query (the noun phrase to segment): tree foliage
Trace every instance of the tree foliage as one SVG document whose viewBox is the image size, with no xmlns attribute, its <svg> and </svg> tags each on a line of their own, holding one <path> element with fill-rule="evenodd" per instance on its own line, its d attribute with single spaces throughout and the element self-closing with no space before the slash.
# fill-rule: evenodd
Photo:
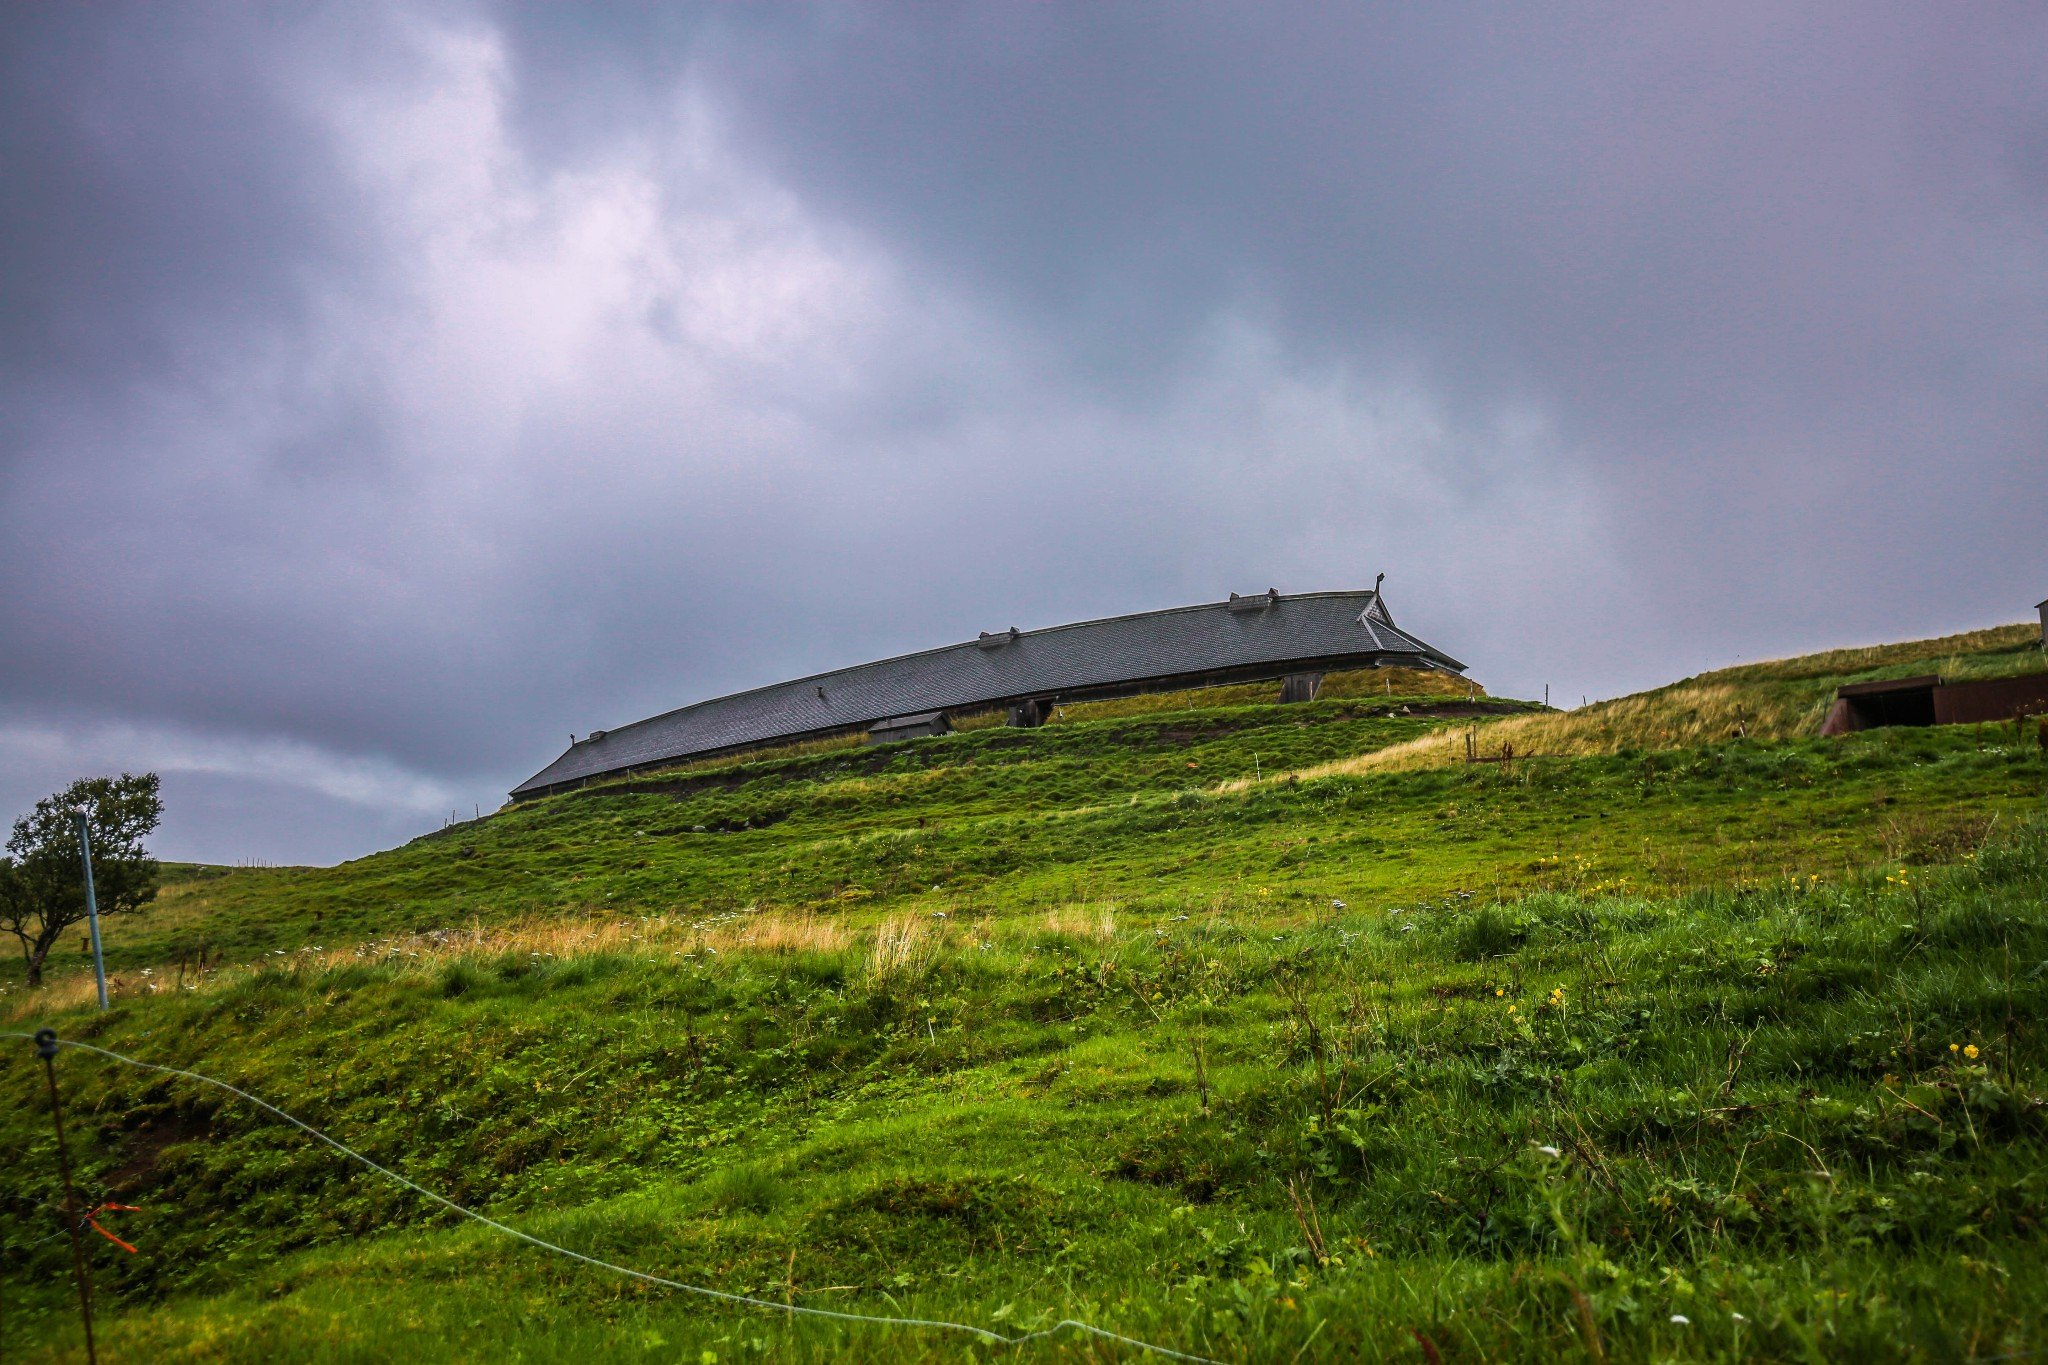
<svg viewBox="0 0 2048 1365">
<path fill-rule="evenodd" d="M 157 894 L 158 864 L 144 849 L 142 840 L 157 827 L 161 814 L 158 776 L 124 774 L 117 778 L 87 778 L 37 802 L 33 810 L 15 822 L 0 864 L 0 925 L 16 936 L 23 951 L 29 984 L 40 984 L 44 961 L 67 928 L 87 918 L 76 810 L 86 810 L 98 911 L 102 917 L 140 912 Z"/>
</svg>

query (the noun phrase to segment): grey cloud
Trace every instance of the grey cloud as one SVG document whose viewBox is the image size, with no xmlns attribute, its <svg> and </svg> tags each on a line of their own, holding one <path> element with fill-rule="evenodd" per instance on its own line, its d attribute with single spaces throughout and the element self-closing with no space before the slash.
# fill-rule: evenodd
<svg viewBox="0 0 2048 1365">
<path fill-rule="evenodd" d="M 2037 11 L 1785 7 L 1549 12 L 1472 5 L 1372 12 L 1075 6 L 578 9 L 398 3 L 261 16 L 235 9 L 13 12 L 0 42 L 0 253 L 0 795 L 16 805 L 123 750 L 170 764 L 191 794 L 179 851 L 332 858 L 431 817 L 422 803 L 491 801 L 567 737 L 712 692 L 971 634 L 1253 589 L 1389 580 L 1397 609 L 1499 686 L 1600 694 L 1743 655 L 2013 617 L 2040 595 L 2048 150 Z"/>
<path fill-rule="evenodd" d="M 1458 411 L 1526 399 L 1549 413 L 1571 458 L 1595 469 L 1616 500 L 1633 575 L 1721 648 L 1758 644 L 1760 600 L 1773 644 L 1891 600 L 1931 628 L 1947 613 L 2013 610 L 2043 566 L 2039 551 L 2011 558 L 2039 517 L 2043 406 L 2044 95 L 2032 77 L 2047 46 L 2040 12 L 2014 8 L 1959 25 L 1952 11 L 1773 7 L 1607 11 L 1562 21 L 1554 11 L 1447 7 L 1343 18 L 1308 10 L 1158 26 L 1134 10 L 881 11 L 749 54 L 732 98 L 757 105 L 788 172 L 1065 330 L 1080 365 L 1123 373 L 1132 354 L 1181 364 L 1173 342 L 1204 314 L 1256 298 L 1300 355 L 1345 357 L 1368 369 L 1405 360 Z"/>
<path fill-rule="evenodd" d="M 17 418 L 44 391 L 80 396 L 175 372 L 192 337 L 209 333 L 242 344 L 252 331 L 303 325 L 305 282 L 316 275 L 331 279 L 354 263 L 350 197 L 335 183 L 321 141 L 274 91 L 277 50 L 271 36 L 236 12 L 137 6 L 115 12 L 27 6 L 9 9 L 0 41 L 0 170 L 9 189 L 0 242 L 8 268 L 0 276 L 0 351 Z"/>
</svg>

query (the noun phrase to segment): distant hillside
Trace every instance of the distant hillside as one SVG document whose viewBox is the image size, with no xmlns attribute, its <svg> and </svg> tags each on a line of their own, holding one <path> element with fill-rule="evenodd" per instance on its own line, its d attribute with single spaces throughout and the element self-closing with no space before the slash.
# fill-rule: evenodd
<svg viewBox="0 0 2048 1365">
<path fill-rule="evenodd" d="M 1506 718 L 1445 730 L 1348 758 L 1306 768 L 1292 776 L 1307 778 L 1354 772 L 1414 769 L 1464 761 L 1469 747 L 1479 755 L 1584 755 L 1694 747 L 1738 738 L 1784 739 L 1817 734 L 1836 689 L 1842 685 L 1933 672 L 1955 679 L 1992 678 L 2048 670 L 2038 624 L 2026 623 L 1920 641 L 1840 650 L 1716 670 L 1648 691 L 1564 712 Z"/>
</svg>

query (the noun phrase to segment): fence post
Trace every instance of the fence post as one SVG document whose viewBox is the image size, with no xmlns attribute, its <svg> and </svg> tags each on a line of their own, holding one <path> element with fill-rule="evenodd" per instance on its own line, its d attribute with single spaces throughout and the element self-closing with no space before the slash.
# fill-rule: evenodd
<svg viewBox="0 0 2048 1365">
<path fill-rule="evenodd" d="M 83 886 L 90 931 L 90 941 L 97 985 L 99 1010 L 104 1013 L 109 1007 L 92 865 L 89 826 L 90 814 L 84 806 L 73 808 L 80 839 L 83 864 Z"/>
<path fill-rule="evenodd" d="M 35 1034 L 36 1047 L 45 1064 L 55 1129 L 60 1170 L 65 1190 L 65 1216 L 72 1249 L 89 1365 L 97 1365 L 92 1323 L 90 1279 L 85 1260 L 59 1097 L 54 1065 L 58 1047 L 55 1031 L 45 1026 Z"/>
</svg>

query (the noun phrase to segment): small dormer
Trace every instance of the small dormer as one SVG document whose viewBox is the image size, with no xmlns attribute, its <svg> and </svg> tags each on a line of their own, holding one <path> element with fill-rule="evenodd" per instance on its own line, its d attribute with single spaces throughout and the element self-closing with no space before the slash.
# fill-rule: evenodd
<svg viewBox="0 0 2048 1365">
<path fill-rule="evenodd" d="M 1013 626 L 1006 631 L 1000 632 L 980 632 L 975 647 L 985 650 L 1001 648 L 1012 644 L 1020 638 L 1021 634 L 1019 629 Z"/>
<path fill-rule="evenodd" d="M 1246 596 L 1241 596 L 1234 592 L 1230 593 L 1227 605 L 1230 612 L 1237 613 L 1265 611 L 1278 604 L 1281 596 L 1276 589 L 1269 589 L 1266 594 Z"/>
</svg>

